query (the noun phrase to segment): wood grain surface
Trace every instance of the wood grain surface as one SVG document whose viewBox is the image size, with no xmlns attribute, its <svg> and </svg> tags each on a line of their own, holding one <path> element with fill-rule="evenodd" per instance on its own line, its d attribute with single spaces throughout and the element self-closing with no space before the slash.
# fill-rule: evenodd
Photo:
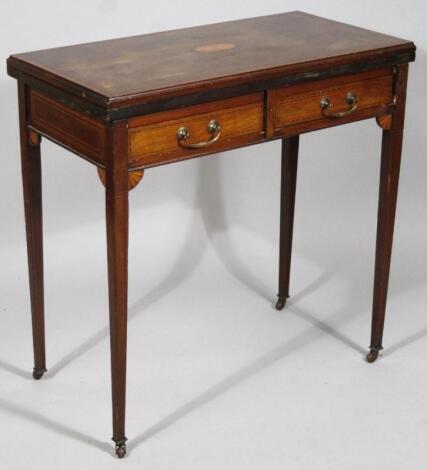
<svg viewBox="0 0 427 470">
<path fill-rule="evenodd" d="M 52 140 L 59 143 L 74 152 L 95 163 L 103 163 L 106 145 L 105 130 L 105 124 L 101 121 L 78 112 L 36 91 L 31 90 L 30 97 L 30 114 L 29 119 L 32 126 Z"/>
<path fill-rule="evenodd" d="M 263 94 L 256 94 L 233 99 L 186 108 L 169 112 L 158 113 L 144 118 L 136 119 L 130 122 L 129 153 L 129 161 L 141 164 L 150 164 L 195 157 L 207 151 L 211 153 L 225 148 L 237 139 L 244 139 L 248 142 L 258 140 L 263 133 Z M 188 141 L 193 142 L 205 141 L 209 139 L 207 128 L 210 120 L 216 120 L 221 128 L 221 135 L 217 142 L 208 147 L 201 149 L 189 149 L 181 147 L 178 143 L 177 136 L 178 129 L 182 127 L 187 128 L 190 134 Z"/>
<path fill-rule="evenodd" d="M 305 130 L 309 124 L 311 130 L 329 125 L 341 124 L 341 119 L 328 118 L 321 114 L 320 100 L 326 96 L 331 101 L 331 112 L 341 112 L 348 109 L 345 98 L 348 93 L 353 93 L 357 98 L 357 107 L 354 112 L 349 114 L 347 121 L 356 120 L 363 114 L 364 119 L 370 115 L 366 111 L 371 109 L 373 117 L 378 114 L 378 110 L 393 104 L 393 68 L 389 68 L 324 80 L 320 80 L 315 83 L 306 83 L 268 91 L 268 107 L 267 136 L 270 137 L 276 134 L 286 133 L 286 127 L 292 127 L 294 133 L 300 123 Z"/>
<path fill-rule="evenodd" d="M 44 83 L 75 96 L 74 104 L 78 106 L 77 98 L 109 110 L 113 115 L 120 108 L 138 105 L 145 106 L 151 102 L 183 95 L 196 97 L 201 92 L 207 94 L 214 89 L 253 87 L 257 81 L 268 79 L 283 80 L 285 76 L 303 73 L 302 79 L 321 70 L 331 71 L 331 67 L 352 67 L 357 63 L 367 66 L 386 61 L 399 62 L 413 60 L 415 48 L 412 42 L 404 40 L 300 12 L 291 12 L 274 15 L 151 34 L 13 55 L 8 59 L 8 69 L 10 74 L 23 80 L 32 81 L 36 76 L 40 87 Z"/>
</svg>

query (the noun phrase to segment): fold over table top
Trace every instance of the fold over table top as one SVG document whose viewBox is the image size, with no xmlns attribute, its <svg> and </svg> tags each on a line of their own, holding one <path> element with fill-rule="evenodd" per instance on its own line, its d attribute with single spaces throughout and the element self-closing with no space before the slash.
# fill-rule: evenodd
<svg viewBox="0 0 427 470">
<path fill-rule="evenodd" d="M 261 89 L 267 83 L 277 86 L 286 82 L 317 78 L 369 68 L 412 61 L 415 56 L 415 47 L 412 42 L 300 12 L 291 12 L 274 15 L 104 41 L 13 55 L 8 60 L 8 71 L 10 75 L 57 94 L 64 93 L 77 106 L 83 102 L 88 103 L 86 112 L 111 117 L 116 110 L 115 118 L 126 117 L 126 110 L 138 106 L 144 113 L 148 110 L 147 104 L 161 101 L 179 105 L 183 103 L 176 97 L 191 96 L 194 103 L 203 95 L 212 100 L 217 89 L 228 90 L 229 95 Z"/>
</svg>

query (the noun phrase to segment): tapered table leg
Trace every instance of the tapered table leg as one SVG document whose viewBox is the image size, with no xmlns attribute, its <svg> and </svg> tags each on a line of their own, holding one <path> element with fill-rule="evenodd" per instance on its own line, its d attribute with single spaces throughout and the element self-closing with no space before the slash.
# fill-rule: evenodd
<svg viewBox="0 0 427 470">
<path fill-rule="evenodd" d="M 298 160 L 299 136 L 295 136 L 282 139 L 281 193 L 280 226 L 280 242 L 279 265 L 279 286 L 278 299 L 276 305 L 277 310 L 283 309 L 289 296 L 289 290 L 292 244 L 295 198 Z"/>
<path fill-rule="evenodd" d="M 126 455 L 125 418 L 127 323 L 128 265 L 128 183 L 127 160 L 127 129 L 125 123 L 117 123 L 110 129 L 110 148 L 106 168 L 106 212 L 107 234 L 108 269 L 110 325 L 111 365 L 112 388 L 113 426 L 113 439 L 116 444 L 116 455 L 121 458 Z"/>
<path fill-rule="evenodd" d="M 370 351 L 367 357 L 367 362 L 374 362 L 377 358 L 382 345 L 391 256 L 399 177 L 403 135 L 408 68 L 407 64 L 397 67 L 397 79 L 395 91 L 396 97 L 396 107 L 393 114 L 390 129 L 383 130 L 381 164 L 377 232 L 375 268 L 373 300 L 371 341 Z"/>
<path fill-rule="evenodd" d="M 27 127 L 27 87 L 18 81 L 21 154 L 21 162 L 24 198 L 29 277 L 32 320 L 34 359 L 33 377 L 37 380 L 41 378 L 46 370 L 45 345 L 44 298 L 43 263 L 43 240 L 42 217 L 42 189 L 40 144 L 41 138 Z"/>
</svg>

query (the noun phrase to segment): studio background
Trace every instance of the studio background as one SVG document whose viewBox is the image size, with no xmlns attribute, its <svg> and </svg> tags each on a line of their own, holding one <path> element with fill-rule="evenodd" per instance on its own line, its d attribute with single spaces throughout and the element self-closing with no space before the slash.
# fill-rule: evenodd
<svg viewBox="0 0 427 470">
<path fill-rule="evenodd" d="M 427 7 L 423 1 L 280 1 L 152 2 L 104 0 L 64 2 L 3 0 L 0 9 L 0 221 L 0 467 L 5 468 L 85 468 L 228 469 L 424 469 L 426 460 L 427 386 L 427 321 L 425 304 L 427 267 L 426 52 Z M 372 366 L 362 360 L 369 345 L 380 156 L 381 132 L 374 119 L 301 136 L 300 144 L 290 302 L 280 314 L 273 308 L 277 291 L 280 177 L 280 141 L 146 171 L 143 181 L 130 195 L 129 312 L 127 429 L 129 457 L 120 463 L 112 455 L 108 324 L 104 192 L 93 166 L 44 139 L 42 145 L 45 246 L 46 323 L 48 372 L 40 382 L 32 381 L 32 343 L 20 164 L 16 81 L 6 75 L 6 58 L 14 53 L 288 11 L 297 9 L 415 41 L 418 60 L 410 65 L 405 133 L 383 356 Z"/>
</svg>

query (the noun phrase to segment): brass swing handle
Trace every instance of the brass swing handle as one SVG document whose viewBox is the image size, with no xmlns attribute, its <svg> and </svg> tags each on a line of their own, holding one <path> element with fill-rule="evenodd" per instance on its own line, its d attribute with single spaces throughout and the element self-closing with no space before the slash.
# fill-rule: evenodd
<svg viewBox="0 0 427 470">
<path fill-rule="evenodd" d="M 330 111 L 332 104 L 329 98 L 325 96 L 321 98 L 320 103 L 321 112 L 324 117 L 331 118 L 342 118 L 349 115 L 355 111 L 358 105 L 358 99 L 356 94 L 350 92 L 346 94 L 345 101 L 350 108 L 344 111 L 335 113 Z"/>
<path fill-rule="evenodd" d="M 191 143 L 186 142 L 189 137 L 190 137 L 190 133 L 186 127 L 182 127 L 178 129 L 177 134 L 177 139 L 178 143 L 181 147 L 194 149 L 203 148 L 208 146 L 212 144 L 218 140 L 221 134 L 221 128 L 217 120 L 211 120 L 208 124 L 207 130 L 211 135 L 210 139 L 201 142 Z"/>
</svg>

